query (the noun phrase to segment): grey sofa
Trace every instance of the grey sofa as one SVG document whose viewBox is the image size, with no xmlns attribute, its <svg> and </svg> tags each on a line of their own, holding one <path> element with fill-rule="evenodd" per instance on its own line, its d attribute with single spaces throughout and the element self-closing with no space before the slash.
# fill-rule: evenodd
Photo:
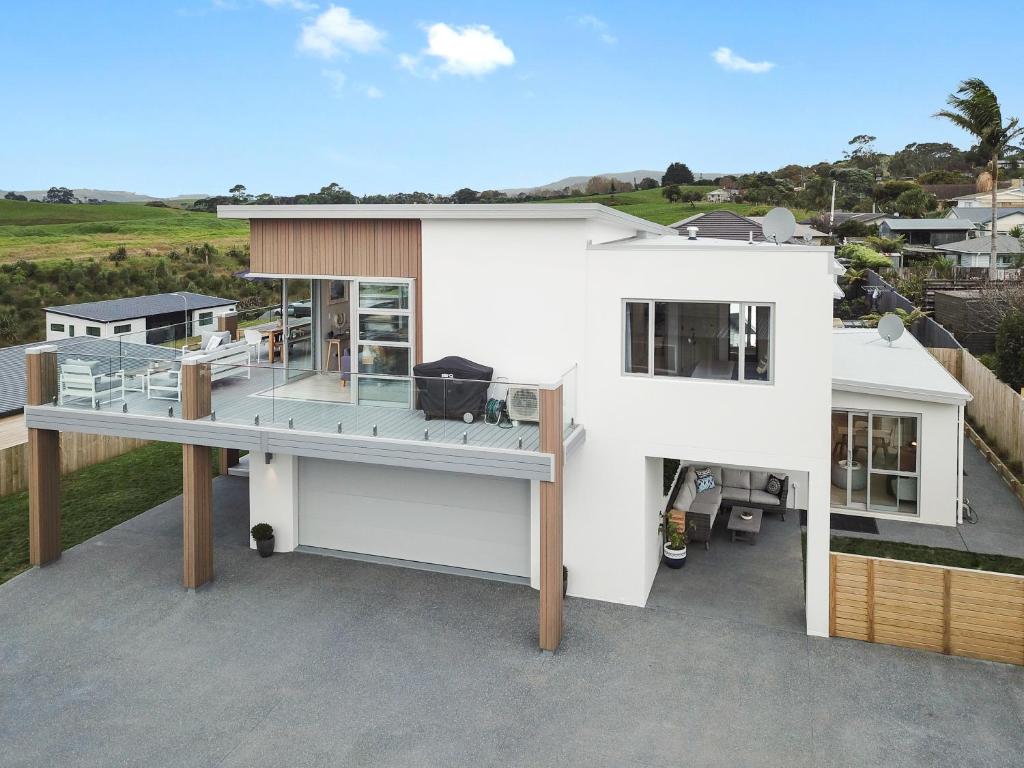
<svg viewBox="0 0 1024 768">
<path fill-rule="evenodd" d="M 775 511 L 785 520 L 790 479 L 785 475 L 780 494 L 776 496 L 767 492 L 766 488 L 770 472 L 764 471 L 706 465 L 715 479 L 715 487 L 707 491 L 696 492 L 696 467 L 681 465 L 672 486 L 668 501 L 668 509 L 686 513 L 686 524 L 691 540 L 702 541 L 709 548 L 711 533 L 719 513 L 736 505 L 758 508 L 766 512 Z"/>
</svg>

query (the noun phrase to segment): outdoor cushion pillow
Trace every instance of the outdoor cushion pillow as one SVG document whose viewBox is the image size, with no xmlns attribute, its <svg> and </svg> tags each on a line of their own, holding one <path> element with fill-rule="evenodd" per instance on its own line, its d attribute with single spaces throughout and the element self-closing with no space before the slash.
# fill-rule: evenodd
<svg viewBox="0 0 1024 768">
<path fill-rule="evenodd" d="M 710 468 L 705 468 L 701 469 L 695 469 L 695 477 L 698 479 L 709 476 L 711 476 L 712 472 Z"/>
<path fill-rule="evenodd" d="M 78 359 L 69 359 L 65 362 L 70 365 L 85 366 L 89 368 L 91 375 L 95 376 L 102 374 L 101 365 L 101 361 Z"/>
<path fill-rule="evenodd" d="M 715 487 L 715 479 L 710 473 L 701 477 L 698 471 L 698 477 L 696 481 L 696 489 L 698 493 L 711 490 Z"/>
<path fill-rule="evenodd" d="M 779 477 L 772 474 L 769 477 L 765 490 L 769 493 L 777 497 L 781 495 L 786 478 L 784 477 Z"/>
</svg>

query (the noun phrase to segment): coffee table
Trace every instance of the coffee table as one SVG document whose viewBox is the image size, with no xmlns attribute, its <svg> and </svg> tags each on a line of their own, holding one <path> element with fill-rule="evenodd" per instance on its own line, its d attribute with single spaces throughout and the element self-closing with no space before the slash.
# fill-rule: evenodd
<svg viewBox="0 0 1024 768">
<path fill-rule="evenodd" d="M 738 536 L 747 539 L 752 546 L 755 542 L 756 537 L 760 530 L 762 519 L 762 509 L 734 506 L 731 511 L 727 527 L 731 534 L 731 541 L 735 542 Z M 749 513 L 751 516 L 749 520 L 742 519 L 742 513 Z"/>
</svg>

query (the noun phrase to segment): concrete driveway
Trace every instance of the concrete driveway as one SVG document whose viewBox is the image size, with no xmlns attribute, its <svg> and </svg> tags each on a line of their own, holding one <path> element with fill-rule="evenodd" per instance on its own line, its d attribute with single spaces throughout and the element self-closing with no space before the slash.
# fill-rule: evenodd
<svg viewBox="0 0 1024 768">
<path fill-rule="evenodd" d="M 217 507 L 216 582 L 191 596 L 180 589 L 180 500 L 171 501 L 68 552 L 54 565 L 24 573 L 0 588 L 0 764 L 7 766 L 650 766 L 1019 766 L 1024 747 L 1024 669 L 848 641 L 809 639 L 789 626 L 789 611 L 737 612 L 672 597 L 697 585 L 660 575 L 652 608 L 640 609 L 569 599 L 563 648 L 552 658 L 536 651 L 536 596 L 529 588 L 301 554 L 261 559 L 247 548 L 246 481 L 224 477 L 215 483 Z"/>
</svg>

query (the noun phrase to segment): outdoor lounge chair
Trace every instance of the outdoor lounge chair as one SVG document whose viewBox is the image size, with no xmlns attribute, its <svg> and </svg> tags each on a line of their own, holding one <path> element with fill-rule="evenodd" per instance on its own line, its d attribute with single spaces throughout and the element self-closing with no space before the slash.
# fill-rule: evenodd
<svg viewBox="0 0 1024 768">
<path fill-rule="evenodd" d="M 60 365 L 60 378 L 58 390 L 59 403 L 63 405 L 67 399 L 89 399 L 93 408 L 97 407 L 98 402 L 105 400 L 111 402 L 124 399 L 124 370 L 107 372 L 100 361 L 69 360 Z"/>
</svg>

